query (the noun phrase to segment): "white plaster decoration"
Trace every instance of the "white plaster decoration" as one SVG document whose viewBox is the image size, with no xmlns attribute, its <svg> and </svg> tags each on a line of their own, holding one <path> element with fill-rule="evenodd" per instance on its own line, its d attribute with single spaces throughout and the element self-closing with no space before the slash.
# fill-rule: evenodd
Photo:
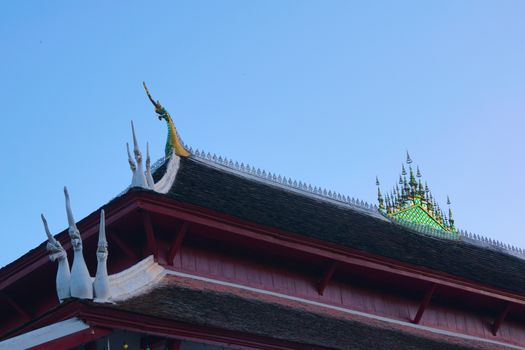
<svg viewBox="0 0 525 350">
<path fill-rule="evenodd" d="M 129 151 L 129 146 L 127 143 L 128 160 L 130 164 L 131 169 L 133 173 L 131 185 L 130 187 L 137 187 L 148 188 L 147 182 L 144 173 L 142 162 L 142 155 L 139 148 L 135 132 L 133 121 L 131 121 L 132 132 L 133 140 L 133 144 L 134 146 L 133 151 L 136 163 L 132 161 L 131 155 Z"/>
<path fill-rule="evenodd" d="M 136 295 L 143 293 L 158 284 L 166 274 L 166 270 L 164 268 L 154 261 L 153 256 L 151 255 L 125 270 L 116 274 L 109 276 L 111 292 L 111 301 L 117 301 L 127 299 Z"/>
<path fill-rule="evenodd" d="M 0 342 L 0 350 L 26 349 L 38 346 L 57 339 L 85 330 L 90 328 L 90 326 L 81 320 L 75 317 L 46 326 L 5 340 Z"/>
<path fill-rule="evenodd" d="M 151 165 L 150 167 L 151 162 L 149 148 L 149 142 L 147 142 L 147 148 L 146 167 L 146 178 L 147 184 L 149 189 L 154 189 L 154 180 L 152 176 L 151 169 Z"/>
<path fill-rule="evenodd" d="M 132 170 L 133 178 L 136 171 L 136 166 L 135 162 L 132 157 L 131 154 L 129 147 L 129 143 L 126 143 L 126 146 L 128 158 L 128 162 L 130 166 L 131 172 Z"/>
<path fill-rule="evenodd" d="M 107 261 L 108 253 L 106 236 L 105 227 L 105 214 L 102 208 L 100 215 L 99 238 L 98 242 L 97 255 L 97 269 L 95 278 L 93 282 L 93 287 L 94 291 L 95 301 L 102 302 L 107 301 L 111 294 L 109 280 L 107 270 Z"/>
<path fill-rule="evenodd" d="M 64 187 L 65 200 L 66 204 L 66 209 L 69 226 L 68 232 L 71 239 L 71 243 L 74 251 L 74 257 L 71 271 L 70 288 L 71 296 L 76 298 L 85 299 L 93 299 L 93 292 L 92 279 L 90 276 L 84 259 L 82 241 L 79 230 L 76 226 L 71 208 L 69 194 L 66 187 Z"/>
<path fill-rule="evenodd" d="M 65 299 L 70 297 L 70 270 L 66 252 L 59 242 L 52 236 L 48 227 L 47 221 L 42 213 L 41 218 L 43 223 L 48 240 L 46 248 L 49 253 L 49 257 L 51 261 L 58 261 L 57 267 L 56 282 L 56 289 L 58 298 L 61 303 Z"/>
<path fill-rule="evenodd" d="M 180 165 L 180 157 L 176 155 L 174 151 L 172 151 L 172 155 L 169 158 L 165 174 L 163 176 L 158 182 L 154 184 L 154 190 L 159 193 L 164 194 L 168 192 L 171 188 L 176 178 L 177 173 Z"/>
</svg>

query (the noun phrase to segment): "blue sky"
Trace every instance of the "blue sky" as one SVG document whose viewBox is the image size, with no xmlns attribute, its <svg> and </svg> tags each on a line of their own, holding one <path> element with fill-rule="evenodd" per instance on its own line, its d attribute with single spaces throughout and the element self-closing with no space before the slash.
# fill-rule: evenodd
<svg viewBox="0 0 525 350">
<path fill-rule="evenodd" d="M 5 3 L 0 14 L 0 118 L 1 180 L 3 184 L 0 217 L 2 221 L 0 267 L 8 263 L 46 239 L 38 214 L 45 213 L 54 234 L 67 227 L 61 187 L 68 185 L 77 221 L 110 200 L 128 185 L 132 177 L 126 160 L 125 143 L 131 140 L 129 123 L 133 118 L 143 149 L 149 140 L 153 159 L 163 156 L 165 125 L 157 120 L 140 84 L 145 79 L 152 93 L 170 111 L 185 141 L 195 147 L 371 202 L 376 200 L 375 175 L 387 189 L 394 185 L 407 149 L 443 207 L 449 194 L 458 227 L 525 248 L 525 225 L 522 219 L 524 157 L 525 63 L 525 1 L 257 1 L 116 1 L 112 2 L 22 1 Z"/>
</svg>

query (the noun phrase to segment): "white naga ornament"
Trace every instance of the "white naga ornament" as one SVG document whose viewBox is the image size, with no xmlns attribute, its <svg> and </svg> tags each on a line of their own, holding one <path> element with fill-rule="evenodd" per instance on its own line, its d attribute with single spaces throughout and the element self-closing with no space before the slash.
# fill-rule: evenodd
<svg viewBox="0 0 525 350">
<path fill-rule="evenodd" d="M 149 143 L 147 143 L 147 148 L 146 167 L 146 179 L 148 187 L 148 188 L 153 189 L 154 189 L 154 180 L 151 173 L 151 162 L 149 150 Z"/>
<path fill-rule="evenodd" d="M 108 275 L 107 270 L 107 261 L 108 253 L 106 236 L 105 227 L 105 214 L 102 208 L 100 215 L 99 238 L 97 252 L 97 269 L 95 278 L 93 282 L 94 293 L 96 301 L 107 301 L 110 296 L 110 287 Z"/>
<path fill-rule="evenodd" d="M 49 253 L 49 257 L 52 262 L 58 260 L 58 263 L 56 279 L 56 284 L 57 294 L 61 303 L 65 299 L 70 297 L 70 270 L 66 252 L 62 246 L 51 234 L 48 227 L 47 221 L 42 213 L 40 218 L 42 219 L 46 234 L 48 238 L 48 242 L 46 248 Z"/>
<path fill-rule="evenodd" d="M 69 225 L 68 232 L 71 239 L 71 243 L 74 253 L 73 263 L 70 271 L 66 252 L 59 242 L 50 233 L 47 222 L 44 216 L 41 216 L 48 239 L 47 248 L 49 256 L 52 261 L 58 260 L 58 267 L 56 279 L 56 284 L 57 294 L 60 302 L 70 297 L 82 299 L 94 299 L 98 302 L 107 302 L 111 296 L 111 291 L 107 267 L 108 248 L 105 229 L 105 217 L 104 210 L 101 210 L 100 218 L 99 237 L 97 252 L 97 271 L 94 280 L 90 275 L 84 259 L 82 241 L 80 234 L 73 217 L 68 190 L 64 187 L 67 217 Z"/>
<path fill-rule="evenodd" d="M 66 209 L 69 226 L 68 232 L 71 239 L 71 243 L 74 251 L 74 257 L 71 272 L 70 288 L 71 296 L 80 299 L 93 299 L 93 290 L 92 281 L 84 259 L 82 241 L 79 230 L 76 226 L 73 216 L 71 208 L 69 194 L 66 187 L 64 187 L 64 191 L 66 204 Z"/>
<path fill-rule="evenodd" d="M 136 163 L 132 159 L 128 143 L 126 144 L 127 148 L 128 157 L 128 161 L 133 174 L 132 179 L 131 187 L 136 187 L 149 188 L 144 172 L 142 162 L 142 155 L 139 148 L 134 128 L 133 121 L 131 121 L 132 132 L 134 148 L 133 151 Z"/>
</svg>

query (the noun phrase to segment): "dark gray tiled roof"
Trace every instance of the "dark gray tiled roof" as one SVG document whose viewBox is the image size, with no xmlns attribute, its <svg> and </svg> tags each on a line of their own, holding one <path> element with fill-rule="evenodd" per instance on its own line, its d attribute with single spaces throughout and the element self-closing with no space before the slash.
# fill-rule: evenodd
<svg viewBox="0 0 525 350">
<path fill-rule="evenodd" d="M 180 168 L 175 182 L 167 196 L 179 201 L 189 203 L 252 222 L 386 257 L 414 265 L 421 266 L 497 287 L 517 292 L 525 293 L 525 261 L 512 256 L 459 241 L 439 239 L 422 235 L 361 211 L 298 193 L 206 164 L 201 161 L 190 158 L 181 158 Z M 165 168 L 161 166 L 156 172 L 155 177 L 161 176 Z"/>
<path fill-rule="evenodd" d="M 288 341 L 337 349 L 369 350 L 374 349 L 435 350 L 456 350 L 479 349 L 472 341 L 462 341 L 452 344 L 443 337 L 434 339 L 388 327 L 314 313 L 304 310 L 274 303 L 241 297 L 233 294 L 206 290 L 199 290 L 172 284 L 166 284 L 147 293 L 119 303 L 113 307 L 117 309 L 155 317 L 250 334 Z"/>
</svg>

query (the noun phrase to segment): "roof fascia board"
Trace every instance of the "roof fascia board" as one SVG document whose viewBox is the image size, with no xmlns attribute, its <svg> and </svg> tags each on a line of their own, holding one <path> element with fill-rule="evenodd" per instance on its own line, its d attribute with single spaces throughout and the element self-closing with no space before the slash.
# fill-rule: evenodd
<svg viewBox="0 0 525 350">
<path fill-rule="evenodd" d="M 64 320 L 27 332 L 0 342 L 0 350 L 23 349 L 32 348 L 75 333 L 84 331 L 90 328 L 90 326 L 81 320 L 75 317 Z"/>
<path fill-rule="evenodd" d="M 491 287 L 454 276 L 424 268 L 402 263 L 395 260 L 358 251 L 349 248 L 272 228 L 263 227 L 259 225 L 247 222 L 192 205 L 184 204 L 158 196 L 152 196 L 148 193 L 144 193 L 138 204 L 140 208 L 159 214 L 169 216 L 181 220 L 199 224 L 268 243 L 279 245 L 324 258 L 348 264 L 385 272 L 443 286 L 518 304 L 525 305 L 525 296 L 496 288 Z"/>
</svg>

